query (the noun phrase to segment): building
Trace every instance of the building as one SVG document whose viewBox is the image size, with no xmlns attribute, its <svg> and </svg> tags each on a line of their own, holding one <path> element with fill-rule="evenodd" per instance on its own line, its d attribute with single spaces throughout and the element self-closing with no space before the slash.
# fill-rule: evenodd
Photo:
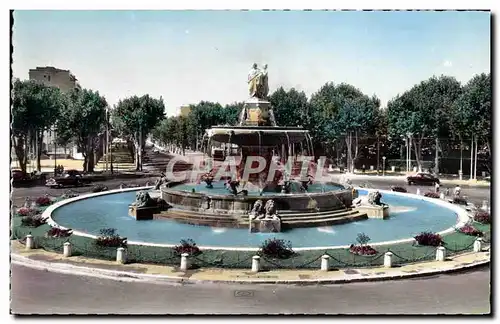
<svg viewBox="0 0 500 324">
<path fill-rule="evenodd" d="M 44 83 L 45 85 L 59 88 L 63 92 L 67 92 L 75 88 L 81 88 L 76 77 L 68 70 L 64 70 L 53 67 L 48 66 L 44 67 L 38 67 L 29 70 L 29 80 L 32 80 Z M 55 155 L 54 148 L 54 141 L 55 139 L 53 131 L 44 131 L 43 146 L 43 150 L 47 152 L 49 156 Z M 68 148 L 61 147 L 57 147 L 57 155 L 62 157 L 63 156 L 70 155 L 77 159 L 81 159 L 83 157 L 76 152 L 76 148 L 71 147 L 68 154 Z"/>
<path fill-rule="evenodd" d="M 34 69 L 29 69 L 29 79 L 41 82 L 49 86 L 54 86 L 65 92 L 75 88 L 80 88 L 77 78 L 68 70 L 64 70 L 53 67 L 37 67 Z"/>
<path fill-rule="evenodd" d="M 181 106 L 180 109 L 180 116 L 185 117 L 187 117 L 191 111 L 191 106 Z"/>
</svg>

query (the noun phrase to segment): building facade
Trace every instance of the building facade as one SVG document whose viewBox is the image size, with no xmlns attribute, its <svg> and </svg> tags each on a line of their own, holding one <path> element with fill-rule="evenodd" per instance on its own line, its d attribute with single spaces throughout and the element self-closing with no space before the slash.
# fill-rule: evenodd
<svg viewBox="0 0 500 324">
<path fill-rule="evenodd" d="M 54 86 L 60 89 L 61 91 L 66 92 L 72 89 L 81 87 L 80 86 L 77 79 L 69 70 L 64 70 L 53 67 L 37 67 L 34 69 L 29 69 L 29 79 L 41 82 L 49 86 Z"/>
</svg>

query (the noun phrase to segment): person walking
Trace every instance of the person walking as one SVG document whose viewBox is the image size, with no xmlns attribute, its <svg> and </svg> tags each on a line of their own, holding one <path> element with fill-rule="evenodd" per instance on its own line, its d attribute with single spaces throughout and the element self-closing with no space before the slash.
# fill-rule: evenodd
<svg viewBox="0 0 500 324">
<path fill-rule="evenodd" d="M 461 193 L 461 189 L 459 185 L 457 183 L 457 185 L 454 189 L 454 195 L 455 197 L 459 197 Z"/>
<path fill-rule="evenodd" d="M 435 192 L 438 193 L 439 193 L 440 188 L 440 184 L 437 182 L 435 182 Z"/>
</svg>

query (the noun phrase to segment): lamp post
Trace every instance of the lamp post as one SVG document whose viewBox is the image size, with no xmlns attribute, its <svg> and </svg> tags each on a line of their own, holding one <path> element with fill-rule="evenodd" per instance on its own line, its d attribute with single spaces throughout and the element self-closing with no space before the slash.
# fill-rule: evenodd
<svg viewBox="0 0 500 324">
<path fill-rule="evenodd" d="M 56 131 L 56 127 L 54 124 L 53 131 L 54 149 L 54 177 L 57 176 L 57 144 Z"/>
<path fill-rule="evenodd" d="M 411 153 L 412 137 L 413 133 L 409 132 L 406 133 L 408 139 L 407 152 L 407 172 L 410 172 L 411 164 Z"/>
<path fill-rule="evenodd" d="M 382 157 L 383 161 L 383 176 L 385 176 L 385 166 L 386 156 L 384 156 Z"/>
</svg>

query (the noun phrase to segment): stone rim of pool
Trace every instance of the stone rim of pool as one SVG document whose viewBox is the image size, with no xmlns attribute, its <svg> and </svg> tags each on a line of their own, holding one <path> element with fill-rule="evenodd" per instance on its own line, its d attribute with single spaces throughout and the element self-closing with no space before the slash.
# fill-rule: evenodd
<svg viewBox="0 0 500 324">
<path fill-rule="evenodd" d="M 406 197 L 412 199 L 424 201 L 449 209 L 457 214 L 457 222 L 452 226 L 437 233 L 444 235 L 453 232 L 456 228 L 464 225 L 469 221 L 469 217 L 467 211 L 459 206 L 440 199 L 432 198 L 406 193 L 394 192 L 386 190 L 376 189 L 383 194 Z M 86 194 L 57 202 L 46 209 L 42 215 L 50 226 L 62 228 L 68 228 L 58 224 L 52 217 L 53 212 L 58 208 L 71 203 L 91 198 L 107 195 L 128 192 L 153 189 L 149 185 L 148 187 L 117 189 L 103 192 Z M 200 249 L 205 250 L 222 250 L 245 251 L 258 251 L 259 247 L 239 247 L 209 246 L 199 245 Z M 348 248 L 350 245 L 334 245 L 330 246 L 298 247 L 293 249 L 298 251 Z M 380 246 L 393 244 L 408 243 L 415 240 L 412 238 L 403 239 L 371 243 L 370 246 Z M 132 241 L 128 241 L 128 245 L 158 246 L 156 247 L 172 247 L 178 244 L 171 244 L 155 243 Z M 74 230 L 72 235 L 94 238 L 98 236 Z M 370 188 L 354 188 L 360 191 L 375 190 Z"/>
</svg>

